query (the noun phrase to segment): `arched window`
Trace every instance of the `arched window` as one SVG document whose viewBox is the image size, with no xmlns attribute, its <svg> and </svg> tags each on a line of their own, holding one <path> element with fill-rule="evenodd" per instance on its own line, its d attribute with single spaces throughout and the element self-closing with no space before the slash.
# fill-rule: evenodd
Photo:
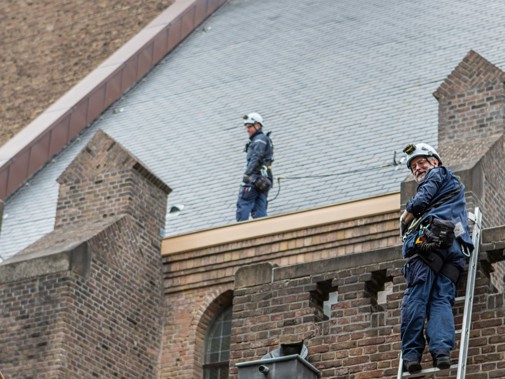
<svg viewBox="0 0 505 379">
<path fill-rule="evenodd" d="M 204 363 L 203 367 L 204 373 L 203 379 L 228 379 L 229 375 L 230 338 L 231 334 L 232 311 L 232 307 L 229 306 L 215 318 L 208 331 L 205 342 L 204 359 Z"/>
</svg>

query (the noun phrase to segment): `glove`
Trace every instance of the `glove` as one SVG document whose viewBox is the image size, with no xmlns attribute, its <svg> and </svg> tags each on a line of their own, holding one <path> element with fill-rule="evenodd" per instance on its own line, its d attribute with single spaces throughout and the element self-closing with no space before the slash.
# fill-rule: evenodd
<svg viewBox="0 0 505 379">
<path fill-rule="evenodd" d="M 439 247 L 436 243 L 421 243 L 415 245 L 415 252 L 421 254 L 426 254 L 431 252 L 435 252 Z"/>
<path fill-rule="evenodd" d="M 248 183 L 254 184 L 255 182 L 255 181 L 252 176 L 247 175 L 243 175 L 243 182 L 247 184 Z"/>
</svg>

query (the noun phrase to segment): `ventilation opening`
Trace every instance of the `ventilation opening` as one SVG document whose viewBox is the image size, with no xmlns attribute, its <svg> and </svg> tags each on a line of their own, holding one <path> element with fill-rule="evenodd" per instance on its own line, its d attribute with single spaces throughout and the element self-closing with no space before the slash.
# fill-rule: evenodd
<svg viewBox="0 0 505 379">
<path fill-rule="evenodd" d="M 377 312 L 384 311 L 386 307 L 387 301 L 387 295 L 391 294 L 393 289 L 393 278 L 386 275 L 387 271 L 385 270 L 373 271 L 371 280 L 365 282 L 365 293 L 371 300 L 372 311 Z"/>
<path fill-rule="evenodd" d="M 488 251 L 487 254 L 488 260 L 481 260 L 479 264 L 480 264 L 482 269 L 486 276 L 490 280 L 491 288 L 490 287 L 491 293 L 499 293 L 501 294 L 505 292 L 505 260 L 502 260 L 502 250 L 497 251 Z M 466 282 L 467 272 L 462 276 L 459 281 L 460 283 L 464 281 Z"/>
<path fill-rule="evenodd" d="M 331 319 L 331 311 L 332 305 L 338 303 L 338 287 L 333 284 L 333 280 L 329 278 L 329 280 L 318 282 L 316 290 L 310 292 L 311 296 L 311 304 L 315 310 L 315 321 L 322 321 L 326 320 Z"/>
</svg>

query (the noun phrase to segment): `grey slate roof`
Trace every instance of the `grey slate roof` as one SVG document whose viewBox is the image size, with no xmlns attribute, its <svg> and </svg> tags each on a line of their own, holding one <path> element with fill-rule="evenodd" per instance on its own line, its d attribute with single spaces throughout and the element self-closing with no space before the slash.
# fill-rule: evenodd
<svg viewBox="0 0 505 379">
<path fill-rule="evenodd" d="M 0 254 L 7 258 L 53 229 L 58 189 L 56 179 L 95 132 L 101 128 L 126 147 L 172 188 L 168 204 L 184 204 L 184 209 L 178 217 L 167 218 L 166 235 L 174 235 L 235 222 L 235 201 L 245 162 L 244 145 L 247 140 L 240 118 L 245 112 L 261 112 L 275 145 L 274 175 L 282 177 L 280 194 L 269 204 L 269 215 L 275 215 L 398 191 L 408 171 L 391 166 L 394 151 L 400 152 L 404 144 L 422 140 L 437 146 L 438 104 L 432 94 L 471 48 L 500 68 L 505 68 L 505 2 L 501 0 L 419 0 L 415 1 L 347 0 L 232 0 L 221 8 L 73 143 L 7 201 L 0 239 Z M 277 182 L 269 197 L 274 198 L 279 188 Z"/>
</svg>

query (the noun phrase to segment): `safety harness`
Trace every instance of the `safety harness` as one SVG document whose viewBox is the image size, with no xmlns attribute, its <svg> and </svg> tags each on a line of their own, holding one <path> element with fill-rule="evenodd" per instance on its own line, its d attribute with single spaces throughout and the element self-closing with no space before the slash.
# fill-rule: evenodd
<svg viewBox="0 0 505 379">
<path fill-rule="evenodd" d="M 409 234 L 417 231 L 418 235 L 416 239 L 416 253 L 409 258 L 409 261 L 417 257 L 421 259 L 432 269 L 435 274 L 441 274 L 447 277 L 456 284 L 461 274 L 461 268 L 450 262 L 445 262 L 444 258 L 438 250 L 445 249 L 450 247 L 454 240 L 454 225 L 451 221 L 438 219 L 433 217 L 423 218 L 429 211 L 437 207 L 454 196 L 460 193 L 462 189 L 462 183 L 459 177 L 455 176 L 459 184 L 458 188 L 450 192 L 431 206 L 420 216 L 411 223 L 403 237 L 403 242 Z M 461 244 L 464 255 L 469 256 L 469 252 L 465 244 Z M 421 225 L 422 221 L 427 221 L 426 227 Z"/>
<path fill-rule="evenodd" d="M 406 232 L 403 237 L 403 240 L 405 240 L 406 236 L 413 231 L 416 230 L 423 219 L 423 216 L 433 209 L 439 206 L 443 203 L 451 198 L 456 195 L 459 194 L 462 189 L 462 183 L 459 177 L 455 176 L 458 181 L 458 188 L 448 193 L 448 194 L 426 209 L 424 213 L 420 216 L 411 222 Z"/>
</svg>

